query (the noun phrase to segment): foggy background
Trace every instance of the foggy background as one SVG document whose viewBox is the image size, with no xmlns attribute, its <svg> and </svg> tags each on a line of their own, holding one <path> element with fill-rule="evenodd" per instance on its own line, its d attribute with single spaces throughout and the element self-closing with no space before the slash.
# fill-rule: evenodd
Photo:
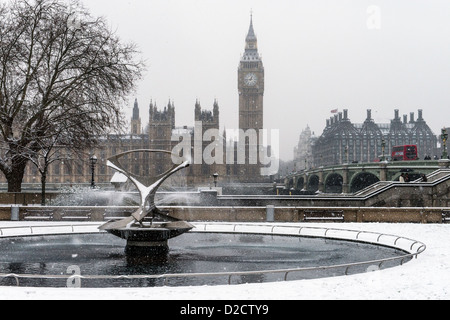
<svg viewBox="0 0 450 320">
<path fill-rule="evenodd" d="M 333 109 L 348 109 L 350 121 L 360 124 L 366 119 L 366 109 L 372 109 L 372 116 L 376 122 L 388 123 L 394 116 L 394 109 L 400 109 L 400 116 L 414 112 L 423 108 L 424 118 L 437 136 L 443 126 L 449 126 L 450 84 L 450 0 L 304 0 L 86 0 L 82 3 L 96 16 L 104 16 L 125 42 L 133 41 L 137 44 L 147 64 L 147 71 L 136 92 L 124 107 L 130 118 L 135 97 L 138 99 L 143 127 L 148 123 L 148 107 L 151 100 L 162 110 L 171 99 L 176 105 L 176 126 L 194 126 L 194 103 L 198 98 L 203 109 L 212 110 L 214 99 L 219 102 L 221 128 L 238 129 L 238 107 L 237 68 L 245 47 L 245 38 L 249 28 L 251 10 L 259 49 L 265 68 L 264 128 L 280 130 L 280 148 L 281 160 L 293 159 L 293 149 L 302 130 L 308 125 L 317 137 L 321 134 Z"/>
</svg>

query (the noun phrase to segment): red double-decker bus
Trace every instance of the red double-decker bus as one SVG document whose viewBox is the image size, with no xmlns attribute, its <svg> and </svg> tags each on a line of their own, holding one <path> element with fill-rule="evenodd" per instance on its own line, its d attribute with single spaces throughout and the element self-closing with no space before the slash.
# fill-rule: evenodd
<svg viewBox="0 0 450 320">
<path fill-rule="evenodd" d="M 417 160 L 418 158 L 418 150 L 416 145 L 404 145 L 402 146 L 395 146 L 392 148 L 392 152 L 391 156 L 393 161 L 410 161 Z"/>
</svg>

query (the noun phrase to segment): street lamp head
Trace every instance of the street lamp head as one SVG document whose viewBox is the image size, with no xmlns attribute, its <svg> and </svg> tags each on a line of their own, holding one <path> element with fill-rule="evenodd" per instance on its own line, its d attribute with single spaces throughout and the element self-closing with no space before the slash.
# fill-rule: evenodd
<svg viewBox="0 0 450 320">
<path fill-rule="evenodd" d="M 441 132 L 443 134 L 441 135 L 442 139 L 446 141 L 448 138 L 448 134 L 446 128 L 444 127 Z"/>
<path fill-rule="evenodd" d="M 90 160 L 91 164 L 95 165 L 97 163 L 98 159 L 95 155 L 92 155 L 90 158 Z"/>
</svg>

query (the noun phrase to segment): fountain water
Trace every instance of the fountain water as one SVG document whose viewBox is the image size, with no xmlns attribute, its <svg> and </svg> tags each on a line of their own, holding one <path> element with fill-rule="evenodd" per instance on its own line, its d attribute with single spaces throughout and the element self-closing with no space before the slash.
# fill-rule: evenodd
<svg viewBox="0 0 450 320">
<path fill-rule="evenodd" d="M 116 155 L 108 159 L 107 165 L 128 177 L 138 190 L 140 195 L 140 207 L 131 216 L 123 219 L 110 221 L 99 227 L 100 230 L 104 230 L 120 238 L 127 240 L 127 245 L 126 250 L 129 252 L 140 251 L 155 253 L 168 252 L 168 240 L 187 232 L 194 226 L 187 222 L 179 220 L 164 213 L 155 206 L 155 195 L 157 190 L 165 180 L 175 173 L 189 166 L 189 161 L 179 156 L 168 151 L 158 150 L 141 149 L 126 152 Z M 174 164 L 171 169 L 161 174 L 154 177 L 145 177 L 130 172 L 120 163 L 120 159 L 127 155 L 138 152 L 145 153 L 161 153 L 168 154 L 172 157 L 178 158 L 180 164 Z M 149 223 L 144 222 L 144 218 L 151 215 Z M 161 220 L 157 222 L 156 219 Z"/>
</svg>

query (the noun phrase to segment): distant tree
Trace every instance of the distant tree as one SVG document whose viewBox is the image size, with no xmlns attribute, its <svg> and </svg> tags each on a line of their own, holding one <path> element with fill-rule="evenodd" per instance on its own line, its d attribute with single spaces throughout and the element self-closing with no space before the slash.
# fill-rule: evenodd
<svg viewBox="0 0 450 320">
<path fill-rule="evenodd" d="M 35 140 L 33 145 L 39 145 L 33 149 L 38 150 L 37 152 L 30 150 L 23 153 L 24 157 L 28 157 L 30 162 L 34 164 L 41 176 L 41 203 L 44 207 L 46 203 L 46 184 L 48 172 L 51 164 L 59 162 L 63 163 L 66 162 L 69 168 L 75 158 L 87 157 L 85 152 L 87 147 L 89 149 L 95 145 L 96 143 L 95 139 L 84 132 L 79 132 L 67 129 L 75 122 L 69 117 L 67 119 L 63 119 L 59 122 L 52 124 L 52 135 L 47 137 L 40 137 Z"/>
<path fill-rule="evenodd" d="M 92 137 L 103 135 L 124 126 L 124 121 L 121 105 L 134 88 L 136 81 L 141 77 L 144 67 L 143 61 L 136 61 L 137 50 L 135 44 L 123 44 L 115 33 L 108 26 L 104 18 L 93 18 L 78 1 L 42 0 L 15 0 L 6 5 L 0 5 L 0 169 L 8 180 L 8 192 L 20 192 L 25 169 L 29 160 L 36 157 L 50 145 L 66 146 L 91 147 L 95 142 Z"/>
</svg>

